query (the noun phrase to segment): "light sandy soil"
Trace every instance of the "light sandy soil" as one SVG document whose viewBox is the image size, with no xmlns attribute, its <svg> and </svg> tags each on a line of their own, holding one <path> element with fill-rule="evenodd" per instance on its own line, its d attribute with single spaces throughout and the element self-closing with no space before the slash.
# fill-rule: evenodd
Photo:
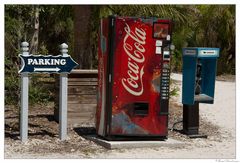
<svg viewBox="0 0 240 163">
<path fill-rule="evenodd" d="M 40 137 L 30 138 L 28 142 L 22 145 L 19 140 L 15 137 L 16 141 L 10 138 L 5 138 L 5 158 L 197 158 L 220 159 L 233 159 L 237 156 L 235 152 L 236 146 L 235 127 L 235 112 L 236 108 L 235 103 L 236 98 L 235 91 L 236 93 L 235 81 L 216 81 L 215 97 L 215 101 L 213 105 L 205 104 L 200 104 L 200 130 L 205 131 L 208 135 L 208 139 L 190 139 L 175 132 L 170 132 L 169 137 L 184 142 L 185 145 L 181 147 L 168 147 L 148 148 L 120 149 L 108 150 L 102 147 L 84 139 L 80 135 L 71 134 L 68 141 L 64 142 L 60 142 L 55 135 L 53 136 L 45 136 L 44 140 Z M 180 95 L 171 100 L 175 102 L 171 107 L 175 106 L 181 108 L 181 75 L 173 73 L 172 78 L 180 89 Z M 48 151 L 47 144 L 52 144 L 51 152 Z M 40 145 L 42 144 L 46 144 L 46 149 Z M 76 144 L 82 144 L 77 146 Z"/>
<path fill-rule="evenodd" d="M 112 151 L 95 157 L 100 158 L 161 158 L 207 158 L 220 159 L 235 158 L 236 154 L 235 152 L 236 146 L 235 147 L 236 142 L 235 131 L 236 127 L 235 122 L 236 122 L 235 117 L 236 117 L 235 110 L 236 109 L 235 102 L 236 104 L 235 97 L 236 99 L 235 93 L 236 91 L 235 82 L 230 82 L 216 81 L 215 90 L 215 101 L 213 105 L 205 104 L 200 104 L 200 116 L 210 122 L 219 127 L 219 133 L 221 136 L 217 139 L 217 135 L 209 136 L 208 139 L 193 139 L 189 141 L 187 145 L 182 148 L 163 148 L 141 149 L 132 149 L 124 150 L 124 152 Z M 175 80 L 181 91 L 181 82 L 182 76 L 178 74 L 173 74 L 171 79 Z M 180 95 L 174 99 L 181 106 L 181 92 Z"/>
</svg>

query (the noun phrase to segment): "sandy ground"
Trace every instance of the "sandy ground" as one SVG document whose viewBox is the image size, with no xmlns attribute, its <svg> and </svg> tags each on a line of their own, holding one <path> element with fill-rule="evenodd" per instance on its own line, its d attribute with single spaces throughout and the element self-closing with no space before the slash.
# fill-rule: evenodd
<svg viewBox="0 0 240 163">
<path fill-rule="evenodd" d="M 181 148 L 167 148 L 141 149 L 131 149 L 120 153 L 120 152 L 113 151 L 106 154 L 102 154 L 96 157 L 105 158 L 210 158 L 217 159 L 226 158 L 233 159 L 236 155 L 235 151 L 236 147 L 235 126 L 235 107 L 235 93 L 236 91 L 235 82 L 216 81 L 215 92 L 215 101 L 213 105 L 205 104 L 200 104 L 200 116 L 210 122 L 219 127 L 219 133 L 221 136 L 217 142 L 215 137 L 216 135 L 207 137 L 209 139 L 193 139 L 185 146 Z M 175 80 L 181 91 L 181 85 L 182 75 L 178 74 L 173 74 L 171 79 Z M 180 95 L 174 99 L 181 106 L 181 92 Z"/>
<path fill-rule="evenodd" d="M 56 136 L 57 131 L 52 135 L 49 136 L 29 138 L 28 143 L 22 144 L 18 139 L 18 137 L 11 138 L 5 138 L 5 158 L 179 158 L 197 158 L 220 159 L 234 159 L 236 156 L 235 118 L 235 97 L 235 93 L 236 89 L 234 81 L 216 81 L 215 100 L 214 105 L 204 104 L 200 104 L 200 131 L 204 131 L 208 135 L 208 139 L 190 139 L 185 136 L 175 132 L 169 132 L 169 138 L 173 138 L 185 143 L 182 147 L 169 147 L 147 148 L 125 149 L 120 149 L 108 150 L 90 141 L 86 140 L 72 131 L 68 140 L 64 142 L 60 142 Z M 175 102 L 171 107 L 177 106 L 181 111 L 181 75 L 177 74 L 173 74 L 172 77 L 175 83 L 180 89 L 180 95 L 171 100 Z M 43 144 L 52 144 L 51 153 L 47 147 L 45 148 L 40 144 Z M 177 122 L 177 119 L 173 120 Z"/>
</svg>

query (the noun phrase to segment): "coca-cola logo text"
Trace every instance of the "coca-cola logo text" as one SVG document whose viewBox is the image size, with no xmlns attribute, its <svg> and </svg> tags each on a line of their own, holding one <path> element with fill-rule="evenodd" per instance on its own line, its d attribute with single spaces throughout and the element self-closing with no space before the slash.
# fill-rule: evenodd
<svg viewBox="0 0 240 163">
<path fill-rule="evenodd" d="M 146 44 L 145 39 L 146 41 L 146 32 L 141 28 L 135 28 L 134 33 L 130 28 L 129 26 L 126 22 L 126 26 L 124 29 L 126 33 L 124 40 L 123 47 L 128 57 L 128 64 L 127 77 L 122 78 L 121 82 L 123 86 L 129 93 L 133 95 L 138 96 L 142 95 L 143 91 L 144 91 L 142 77 L 143 79 L 144 69 L 144 64 L 145 58 L 143 54 L 144 54 L 145 50 L 144 45 Z"/>
</svg>

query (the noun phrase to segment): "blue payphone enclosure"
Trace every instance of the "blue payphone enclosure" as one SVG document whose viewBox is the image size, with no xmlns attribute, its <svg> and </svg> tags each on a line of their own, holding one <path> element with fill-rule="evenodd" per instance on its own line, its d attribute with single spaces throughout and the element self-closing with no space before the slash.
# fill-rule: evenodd
<svg viewBox="0 0 240 163">
<path fill-rule="evenodd" d="M 219 56 L 219 48 L 204 48 L 194 47 L 191 47 L 187 48 L 183 48 L 183 71 L 182 92 L 182 102 L 183 104 L 192 105 L 196 102 L 203 103 L 207 103 L 212 104 L 214 101 L 214 96 L 215 82 L 217 63 L 217 59 Z M 201 90 L 199 94 L 195 94 L 196 87 L 196 83 L 197 67 L 198 61 L 201 65 L 201 82 L 200 86 Z"/>
</svg>

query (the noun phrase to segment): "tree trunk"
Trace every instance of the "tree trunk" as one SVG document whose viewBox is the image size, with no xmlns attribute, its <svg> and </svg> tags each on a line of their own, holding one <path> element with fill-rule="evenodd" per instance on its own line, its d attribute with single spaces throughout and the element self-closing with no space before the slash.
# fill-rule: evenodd
<svg viewBox="0 0 240 163">
<path fill-rule="evenodd" d="M 34 17 L 34 32 L 33 36 L 31 40 L 30 48 L 29 52 L 30 50 L 30 54 L 36 54 L 38 50 L 38 44 L 39 28 L 39 6 L 36 6 L 34 12 L 35 12 Z"/>
<path fill-rule="evenodd" d="M 74 16 L 74 55 L 72 56 L 79 64 L 78 68 L 83 69 L 90 69 L 92 66 L 92 52 L 90 39 L 91 33 L 91 17 L 93 10 L 93 6 L 89 5 L 75 5 L 73 6 Z"/>
</svg>

